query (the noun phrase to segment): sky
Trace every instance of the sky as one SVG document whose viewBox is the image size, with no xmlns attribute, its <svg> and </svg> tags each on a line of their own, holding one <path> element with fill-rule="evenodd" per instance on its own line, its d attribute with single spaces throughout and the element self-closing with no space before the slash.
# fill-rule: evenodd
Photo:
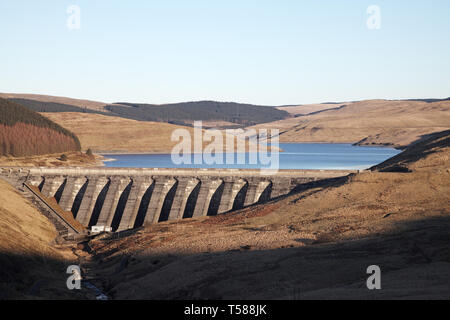
<svg viewBox="0 0 450 320">
<path fill-rule="evenodd" d="M 450 0 L 409 1 L 403 0 L 320 0 L 225 0 L 221 1 L 203 0 L 164 1 L 140 0 L 129 1 L 115 0 L 0 0 L 0 92 L 45 94 L 110 102 L 168 103 L 203 100 L 231 101 L 265 105 L 281 105 L 349 101 L 367 99 L 443 98 L 450 97 Z M 375 11 L 367 10 L 375 5 Z"/>
</svg>

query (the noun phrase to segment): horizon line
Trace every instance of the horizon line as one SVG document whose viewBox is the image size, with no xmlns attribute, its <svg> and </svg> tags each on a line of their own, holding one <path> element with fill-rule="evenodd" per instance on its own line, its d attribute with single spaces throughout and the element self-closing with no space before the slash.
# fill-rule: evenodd
<svg viewBox="0 0 450 320">
<path fill-rule="evenodd" d="M 75 100 L 95 102 L 98 103 L 103 103 L 107 105 L 128 103 L 133 104 L 145 104 L 159 106 L 185 103 L 204 102 L 232 103 L 252 105 L 253 106 L 278 107 L 291 107 L 307 105 L 324 104 L 334 104 L 353 103 L 365 101 L 374 101 L 378 100 L 389 101 L 425 101 L 429 100 L 442 101 L 450 100 L 450 95 L 446 97 L 438 98 L 435 97 L 431 98 L 397 98 L 393 99 L 383 98 L 351 99 L 344 101 L 333 101 L 317 102 L 307 103 L 272 105 L 262 104 L 258 104 L 246 102 L 230 101 L 224 101 L 216 100 L 209 98 L 202 99 L 198 100 L 188 100 L 173 102 L 158 103 L 142 102 L 137 102 L 121 101 L 121 100 L 110 102 L 105 102 L 101 100 L 96 100 L 89 98 L 75 98 L 68 96 L 57 95 L 38 93 L 22 93 L 4 92 L 0 92 L 0 95 L 18 95 L 39 96 L 57 98 L 63 98 Z"/>
</svg>

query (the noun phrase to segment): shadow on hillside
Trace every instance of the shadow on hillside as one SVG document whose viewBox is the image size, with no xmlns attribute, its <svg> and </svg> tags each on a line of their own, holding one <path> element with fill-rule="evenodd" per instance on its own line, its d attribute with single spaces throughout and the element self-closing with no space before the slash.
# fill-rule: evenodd
<svg viewBox="0 0 450 320">
<path fill-rule="evenodd" d="M 443 99 L 408 99 L 405 101 L 414 101 L 430 103 L 441 102 L 449 101 L 450 100 L 450 96 L 449 98 Z"/>
<path fill-rule="evenodd" d="M 240 249 L 216 253 L 205 253 L 189 255 L 149 255 L 142 257 L 121 256 L 110 259 L 106 255 L 98 256 L 100 267 L 110 271 L 104 275 L 107 293 L 114 298 L 137 299 L 327 299 L 381 299 L 415 298 L 450 299 L 450 293 L 450 235 L 448 231 L 450 227 L 450 217 L 443 216 L 430 219 L 412 221 L 393 226 L 393 230 L 372 238 L 333 243 L 333 237 L 321 238 L 315 243 L 307 246 L 258 251 L 243 243 Z M 382 290 L 371 291 L 366 288 L 366 281 L 369 276 L 366 272 L 369 265 L 379 265 L 382 272 Z M 305 242 L 300 237 L 297 242 Z"/>
<path fill-rule="evenodd" d="M 25 255 L 0 252 L 0 300 L 23 299 L 86 299 L 90 293 L 88 290 L 68 290 L 66 284 L 66 280 L 70 275 L 66 273 L 69 264 L 59 260 L 38 255 Z"/>
<path fill-rule="evenodd" d="M 139 299 L 383 299 L 417 298 L 450 299 L 450 265 L 450 216 L 438 217 L 394 224 L 395 229 L 375 237 L 351 241 L 333 242 L 333 238 L 321 238 L 311 245 L 271 250 L 255 250 L 243 243 L 239 249 L 215 253 L 156 255 L 136 256 L 120 255 L 113 258 L 97 255 L 99 276 L 106 294 L 112 298 Z M 91 292 L 85 287 L 80 290 L 68 290 L 66 286 L 66 265 L 60 261 L 34 256 L 25 256 L 0 253 L 0 299 L 85 299 Z M 382 290 L 369 291 L 366 286 L 366 268 L 371 265 L 378 265 L 381 269 Z M 305 242 L 300 236 L 298 242 Z"/>
<path fill-rule="evenodd" d="M 394 167 L 404 167 L 425 157 L 436 152 L 433 148 L 441 148 L 450 147 L 450 130 L 446 130 L 441 132 L 423 135 L 417 140 L 410 145 L 406 150 L 399 154 L 369 169 L 373 171 L 377 170 L 380 171 L 388 171 Z"/>
<path fill-rule="evenodd" d="M 281 200 L 279 199 L 292 196 L 296 194 L 303 193 L 311 189 L 318 188 L 336 188 L 343 185 L 347 183 L 354 174 L 349 174 L 351 175 L 341 177 L 324 179 L 314 181 L 296 186 L 289 194 L 280 197 L 272 200 Z M 296 203 L 304 198 L 308 197 L 312 194 L 322 191 L 322 189 L 319 189 L 312 192 L 314 193 L 309 193 L 303 194 L 299 197 L 292 200 L 291 203 Z"/>
</svg>

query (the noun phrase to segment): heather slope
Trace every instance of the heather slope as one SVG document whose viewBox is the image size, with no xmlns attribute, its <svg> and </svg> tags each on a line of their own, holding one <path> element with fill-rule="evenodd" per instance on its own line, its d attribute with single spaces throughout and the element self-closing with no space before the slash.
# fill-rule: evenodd
<svg viewBox="0 0 450 320">
<path fill-rule="evenodd" d="M 108 294 L 115 298 L 190 299 L 300 299 L 318 298 L 366 299 L 449 299 L 450 263 L 450 155 L 449 132 L 430 136 L 428 141 L 411 147 L 390 164 L 408 168 L 410 172 L 393 172 L 369 171 L 355 174 L 347 178 L 317 184 L 277 201 L 244 209 L 230 214 L 175 222 L 166 222 L 139 230 L 130 236 L 119 240 L 96 239 L 90 243 L 100 264 L 96 266 L 96 276 L 107 279 L 109 284 Z M 370 291 L 366 289 L 367 266 L 379 265 L 382 271 L 382 291 Z"/>
</svg>

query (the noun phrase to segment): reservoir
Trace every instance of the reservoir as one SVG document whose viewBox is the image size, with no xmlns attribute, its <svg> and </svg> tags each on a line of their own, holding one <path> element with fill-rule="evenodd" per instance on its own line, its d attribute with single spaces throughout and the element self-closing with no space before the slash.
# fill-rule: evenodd
<svg viewBox="0 0 450 320">
<path fill-rule="evenodd" d="M 279 169 L 341 169 L 346 170 L 367 169 L 388 159 L 402 152 L 393 148 L 356 146 L 349 144 L 303 143 L 280 143 L 279 146 L 283 151 L 278 153 L 278 157 Z M 171 154 L 103 154 L 109 161 L 104 162 L 106 167 L 156 168 L 224 168 L 247 169 L 255 169 L 268 168 L 267 163 L 261 162 L 257 154 L 240 154 L 240 160 L 245 159 L 245 161 L 238 161 L 239 155 L 234 153 L 234 163 L 230 163 L 230 156 L 223 154 L 216 155 L 219 163 L 208 164 L 203 161 L 200 163 L 194 163 L 194 155 L 189 155 L 190 160 L 180 164 L 176 163 L 172 160 Z M 269 152 L 268 156 L 274 163 L 277 157 Z"/>
</svg>

